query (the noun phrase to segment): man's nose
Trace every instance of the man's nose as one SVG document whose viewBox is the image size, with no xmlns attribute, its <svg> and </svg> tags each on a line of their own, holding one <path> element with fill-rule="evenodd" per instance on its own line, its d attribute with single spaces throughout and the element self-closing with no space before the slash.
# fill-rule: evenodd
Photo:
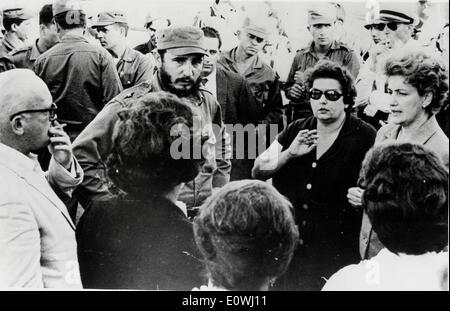
<svg viewBox="0 0 450 311">
<path fill-rule="evenodd" d="M 192 76 L 194 71 L 194 67 L 190 61 L 189 61 L 185 62 L 185 63 L 182 68 L 182 73 L 187 76 Z"/>
</svg>

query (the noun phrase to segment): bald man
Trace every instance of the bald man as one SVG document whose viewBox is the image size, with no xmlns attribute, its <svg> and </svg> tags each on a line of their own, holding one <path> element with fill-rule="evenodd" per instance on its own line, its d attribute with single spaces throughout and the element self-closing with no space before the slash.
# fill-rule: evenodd
<svg viewBox="0 0 450 311">
<path fill-rule="evenodd" d="M 29 69 L 14 69 L 0 74 L 0 288 L 81 288 L 78 264 L 74 225 L 65 206 L 52 189 L 51 185 L 68 195 L 82 182 L 83 172 L 73 155 L 69 137 L 63 130 L 63 126 L 56 122 L 56 108 L 52 101 L 51 95 L 45 83 Z M 49 169 L 45 174 L 41 169 L 33 152 L 47 146 L 52 156 Z"/>
</svg>

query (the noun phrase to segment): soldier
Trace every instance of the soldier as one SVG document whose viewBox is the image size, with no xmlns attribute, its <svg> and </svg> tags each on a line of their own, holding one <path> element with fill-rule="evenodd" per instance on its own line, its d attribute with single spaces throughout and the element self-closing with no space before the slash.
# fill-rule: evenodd
<svg viewBox="0 0 450 311">
<path fill-rule="evenodd" d="M 144 27 L 148 32 L 150 36 L 149 41 L 139 45 L 134 48 L 136 50 L 140 52 L 145 55 L 149 54 L 155 50 L 157 44 L 156 41 L 157 35 L 156 37 L 156 32 L 167 27 L 171 25 L 171 23 L 169 19 L 158 18 L 154 18 L 151 14 L 147 14 L 146 21 Z"/>
<path fill-rule="evenodd" d="M 21 49 L 15 50 L 11 52 L 12 58 L 14 65 L 18 68 L 22 68 L 33 69 L 34 64 L 37 58 L 43 53 L 48 50 L 60 41 L 58 35 L 56 31 L 56 26 L 53 21 L 53 13 L 51 4 L 46 4 L 48 5 L 44 5 L 39 13 L 39 29 L 40 35 L 33 45 L 25 47 Z"/>
<path fill-rule="evenodd" d="M 75 0 L 56 0 L 53 4 L 53 11 L 58 34 L 62 41 L 55 46 L 37 58 L 34 67 L 34 72 L 46 82 L 58 107 L 58 113 L 59 121 L 67 124 L 66 130 L 72 140 L 88 125 L 105 104 L 122 91 L 122 87 L 111 55 L 105 50 L 90 44 L 84 36 L 86 21 L 86 14 L 81 8 L 80 3 Z"/>
<path fill-rule="evenodd" d="M 337 18 L 337 11 L 335 6 L 330 3 L 323 3 L 312 6 L 308 11 L 308 29 L 313 38 L 312 42 L 306 47 L 299 51 L 294 58 L 285 86 L 285 93 L 287 98 L 291 100 L 290 105 L 286 112 L 289 123 L 297 119 L 311 116 L 312 112 L 310 106 L 309 101 L 306 96 L 306 91 L 303 86 L 302 79 L 303 72 L 307 69 L 315 66 L 320 59 L 328 59 L 346 67 L 355 79 L 358 74 L 360 66 L 357 55 L 342 43 L 334 40 L 334 35 L 335 25 Z"/>
<path fill-rule="evenodd" d="M 141 53 L 132 49 L 127 46 L 126 39 L 129 27 L 125 13 L 118 11 L 105 11 L 98 14 L 98 19 L 92 26 L 97 32 L 97 37 L 103 47 L 109 51 L 116 63 L 116 67 L 124 89 L 131 87 L 152 78 L 154 69 L 154 59 L 152 55 L 145 56 Z"/>
<path fill-rule="evenodd" d="M 274 124 L 278 126 L 278 131 L 281 131 L 283 126 L 282 109 L 283 104 L 280 89 L 279 76 L 270 66 L 263 62 L 258 54 L 264 46 L 269 34 L 267 28 L 263 22 L 247 16 L 244 21 L 240 30 L 238 30 L 239 45 L 231 50 L 223 53 L 218 62 L 222 66 L 227 70 L 240 74 L 246 79 L 250 86 L 257 102 L 258 108 L 262 112 L 261 123 L 268 124 Z M 269 138 L 266 145 L 270 144 Z"/>
<path fill-rule="evenodd" d="M 193 110 L 194 114 L 200 118 L 202 135 L 207 137 L 203 150 L 205 161 L 200 173 L 194 180 L 188 183 L 182 188 L 178 199 L 186 204 L 188 208 L 192 210 L 202 204 L 206 198 L 210 196 L 214 188 L 221 187 L 229 181 L 231 166 L 230 162 L 231 150 L 230 139 L 223 124 L 220 105 L 210 92 L 200 88 L 203 58 L 206 54 L 203 44 L 203 34 L 201 30 L 195 27 L 187 26 L 172 26 L 161 31 L 158 38 L 158 52 L 157 57 L 158 71 L 150 82 L 145 82 L 126 90 L 107 104 L 104 108 L 91 123 L 79 136 L 74 143 L 74 151 L 85 172 L 84 183 L 77 188 L 77 195 L 80 202 L 85 208 L 93 200 L 99 200 L 113 196 L 106 176 L 106 159 L 111 152 L 112 144 L 112 135 L 115 123 L 119 118 L 118 113 L 121 109 L 131 106 L 142 96 L 151 92 L 164 90 L 183 98 L 189 103 Z M 218 130 L 213 132 L 213 126 Z"/>
<path fill-rule="evenodd" d="M 0 44 L 0 51 L 8 53 L 14 50 L 20 49 L 25 46 L 25 41 L 27 40 L 29 32 L 29 28 L 31 24 L 30 18 L 34 17 L 22 7 L 16 6 L 15 7 L 9 8 L 3 10 L 3 25 L 6 31 L 3 39 Z"/>
</svg>

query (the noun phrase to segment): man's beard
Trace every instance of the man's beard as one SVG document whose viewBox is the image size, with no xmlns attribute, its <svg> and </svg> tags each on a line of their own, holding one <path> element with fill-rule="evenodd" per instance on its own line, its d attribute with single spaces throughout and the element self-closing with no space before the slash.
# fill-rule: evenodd
<svg viewBox="0 0 450 311">
<path fill-rule="evenodd" d="M 159 72 L 162 86 L 164 90 L 176 95 L 180 98 L 193 96 L 197 94 L 199 90 L 201 83 L 201 78 L 200 75 L 196 81 L 191 80 L 193 83 L 191 88 L 189 89 L 181 90 L 174 87 L 169 74 L 165 71 L 163 66 L 160 67 Z M 175 84 L 177 81 L 176 79 Z"/>
</svg>

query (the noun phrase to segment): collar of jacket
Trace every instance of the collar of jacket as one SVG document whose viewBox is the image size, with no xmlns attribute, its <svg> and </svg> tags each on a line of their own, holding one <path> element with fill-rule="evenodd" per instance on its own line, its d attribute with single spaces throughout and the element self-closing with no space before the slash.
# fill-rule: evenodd
<svg viewBox="0 0 450 311">
<path fill-rule="evenodd" d="M 37 161 L 37 155 L 31 154 L 28 156 L 4 144 L 0 143 L 0 163 L 5 163 L 5 167 L 6 166 L 13 170 L 17 173 L 22 176 L 27 176 L 34 171 L 35 167 L 40 164 Z"/>
<path fill-rule="evenodd" d="M 326 54 L 327 54 L 332 50 L 337 50 L 341 48 L 342 46 L 341 44 L 334 40 L 333 41 L 330 48 L 327 52 Z M 309 46 L 309 50 L 308 48 L 309 53 L 313 54 L 317 53 L 315 51 L 315 45 L 314 41 L 312 41 Z"/>
<path fill-rule="evenodd" d="M 83 36 L 72 34 L 66 34 L 61 38 L 61 42 L 67 42 L 82 41 L 88 43 L 88 39 Z"/>
<path fill-rule="evenodd" d="M 32 45 L 31 50 L 30 59 L 31 61 L 35 61 L 42 53 L 39 50 L 37 44 L 39 39 L 36 39 L 35 43 Z"/>
<path fill-rule="evenodd" d="M 425 122 L 414 132 L 412 136 L 414 137 L 414 142 L 418 144 L 425 144 L 440 128 L 435 116 L 433 115 Z M 384 135 L 385 138 L 396 139 L 398 136 L 401 129 L 401 125 L 389 124 L 386 127 Z"/>
<path fill-rule="evenodd" d="M 236 47 L 231 50 L 223 53 L 224 58 L 230 67 L 234 67 L 235 59 L 236 52 L 238 47 Z M 262 61 L 259 56 L 260 55 L 255 55 L 252 64 L 248 67 L 251 68 L 255 69 L 259 69 L 263 68 L 264 65 Z"/>
<path fill-rule="evenodd" d="M 133 63 L 137 56 L 137 51 L 134 50 L 127 46 L 125 50 L 121 59 L 122 60 L 126 62 Z"/>
</svg>

